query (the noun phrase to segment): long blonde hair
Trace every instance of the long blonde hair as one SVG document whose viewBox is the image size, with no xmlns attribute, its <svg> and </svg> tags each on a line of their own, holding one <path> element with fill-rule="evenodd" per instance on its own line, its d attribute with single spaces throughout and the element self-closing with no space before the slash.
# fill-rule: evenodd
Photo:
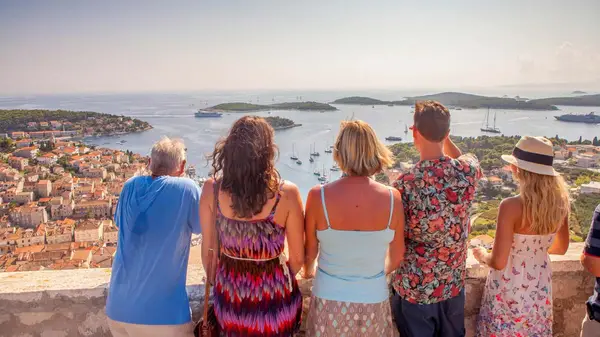
<svg viewBox="0 0 600 337">
<path fill-rule="evenodd" d="M 555 176 L 543 175 L 526 171 L 522 169 L 518 169 L 516 175 L 519 182 L 520 190 L 520 197 L 523 202 L 523 215 L 521 227 L 528 223 L 529 230 L 533 233 L 540 235 L 555 233 L 568 215 L 570 210 L 569 193 L 564 179 L 560 176 Z"/>
<path fill-rule="evenodd" d="M 334 159 L 338 164 L 343 172 L 351 176 L 371 176 L 394 164 L 392 152 L 377 138 L 375 132 L 369 124 L 360 120 L 353 120 L 351 121 L 342 121 L 339 133 L 334 148 Z"/>
</svg>

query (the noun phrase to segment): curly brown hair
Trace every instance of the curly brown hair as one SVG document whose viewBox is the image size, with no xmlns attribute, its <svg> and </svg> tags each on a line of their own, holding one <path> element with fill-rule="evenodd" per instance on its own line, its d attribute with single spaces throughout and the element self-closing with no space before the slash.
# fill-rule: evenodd
<svg viewBox="0 0 600 337">
<path fill-rule="evenodd" d="M 274 142 L 274 130 L 264 119 L 256 116 L 245 116 L 236 121 L 231 128 L 227 137 L 218 141 L 212 154 L 209 158 L 212 162 L 212 177 L 216 180 L 221 179 L 221 190 L 230 194 L 232 202 L 231 207 L 236 217 L 241 218 L 250 218 L 260 213 L 267 201 L 276 195 L 280 182 L 280 176 L 274 165 L 278 150 Z"/>
</svg>

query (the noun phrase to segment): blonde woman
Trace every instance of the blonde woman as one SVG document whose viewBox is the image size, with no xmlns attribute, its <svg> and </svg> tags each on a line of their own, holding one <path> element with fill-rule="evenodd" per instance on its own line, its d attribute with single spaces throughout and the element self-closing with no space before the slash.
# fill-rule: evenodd
<svg viewBox="0 0 600 337">
<path fill-rule="evenodd" d="M 344 177 L 328 185 L 315 187 L 308 193 L 305 222 L 306 233 L 304 277 L 309 278 L 315 274 L 315 261 L 318 255 L 318 262 L 309 312 L 307 316 L 307 336 L 392 336 L 396 329 L 392 323 L 386 275 L 397 268 L 403 259 L 404 247 L 404 212 L 399 192 L 369 178 L 392 163 L 391 153 L 377 138 L 372 128 L 364 121 L 344 121 L 341 126 L 334 149 L 334 159 L 344 173 Z"/>
<path fill-rule="evenodd" d="M 491 268 L 486 284 L 477 326 L 477 336 L 534 336 L 539 337 L 552 336 L 552 288 L 550 263 L 548 254 L 565 254 L 569 244 L 569 230 L 568 226 L 569 200 L 567 188 L 562 178 L 552 167 L 553 157 L 552 143 L 543 137 L 525 137 L 518 142 L 511 155 L 501 157 L 510 164 L 519 183 L 520 195 L 502 200 L 498 214 L 496 236 L 492 253 L 488 253 L 485 249 L 477 248 L 473 251 L 475 258 Z"/>
</svg>

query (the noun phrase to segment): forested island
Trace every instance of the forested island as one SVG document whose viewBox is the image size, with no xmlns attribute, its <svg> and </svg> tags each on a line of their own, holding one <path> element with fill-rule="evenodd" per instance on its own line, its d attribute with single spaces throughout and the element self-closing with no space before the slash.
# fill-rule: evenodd
<svg viewBox="0 0 600 337">
<path fill-rule="evenodd" d="M 483 108 L 506 109 L 535 110 L 558 110 L 558 108 L 552 104 L 538 100 L 530 100 L 528 101 L 505 97 L 494 97 L 452 92 L 445 92 L 431 95 L 408 97 L 403 100 L 390 101 L 380 100 L 368 97 L 362 97 L 358 96 L 342 98 L 334 101 L 332 104 L 376 105 L 390 105 L 413 106 L 417 101 L 428 100 L 433 100 L 438 101 L 451 108 L 461 108 L 472 109 Z"/>
<path fill-rule="evenodd" d="M 600 94 L 596 94 L 592 95 L 585 95 L 573 97 L 560 97 L 548 98 L 532 100 L 533 101 L 540 104 L 562 105 L 567 106 L 593 106 L 595 107 L 600 106 Z"/>
<path fill-rule="evenodd" d="M 263 105 L 239 102 L 227 103 L 220 104 L 207 109 L 205 110 L 212 111 L 239 112 L 249 112 L 269 110 L 291 110 L 314 111 L 333 111 L 338 109 L 330 104 L 309 101 L 307 102 L 291 102 Z"/>
<path fill-rule="evenodd" d="M 292 120 L 290 119 L 277 116 L 272 116 L 274 117 L 268 116 L 270 117 L 265 117 L 265 120 L 272 126 L 274 130 L 280 130 L 292 128 L 302 126 L 302 124 L 297 124 Z"/>
<path fill-rule="evenodd" d="M 68 131 L 80 130 L 83 135 L 106 135 L 119 134 L 143 131 L 153 128 L 150 124 L 144 121 L 130 117 L 113 115 L 109 114 L 85 111 L 51 110 L 24 110 L 16 109 L 14 110 L 0 110 L 0 133 L 6 133 L 18 131 L 32 132 L 37 131 L 63 130 Z"/>
</svg>

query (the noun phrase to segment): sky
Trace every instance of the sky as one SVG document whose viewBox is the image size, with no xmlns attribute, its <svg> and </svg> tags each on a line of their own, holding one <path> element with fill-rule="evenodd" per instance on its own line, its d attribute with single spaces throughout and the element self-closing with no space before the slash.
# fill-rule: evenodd
<svg viewBox="0 0 600 337">
<path fill-rule="evenodd" d="M 492 1 L 470 0 L 409 1 L 395 0 L 307 0 L 297 1 L 275 0 L 112 1 L 40 1 L 0 0 L 0 94 L 55 94 L 59 93 L 230 90 L 276 90 L 413 89 L 441 88 L 452 90 L 467 88 L 514 86 L 561 86 L 582 90 L 600 90 L 600 0 L 514 0 Z"/>
</svg>

